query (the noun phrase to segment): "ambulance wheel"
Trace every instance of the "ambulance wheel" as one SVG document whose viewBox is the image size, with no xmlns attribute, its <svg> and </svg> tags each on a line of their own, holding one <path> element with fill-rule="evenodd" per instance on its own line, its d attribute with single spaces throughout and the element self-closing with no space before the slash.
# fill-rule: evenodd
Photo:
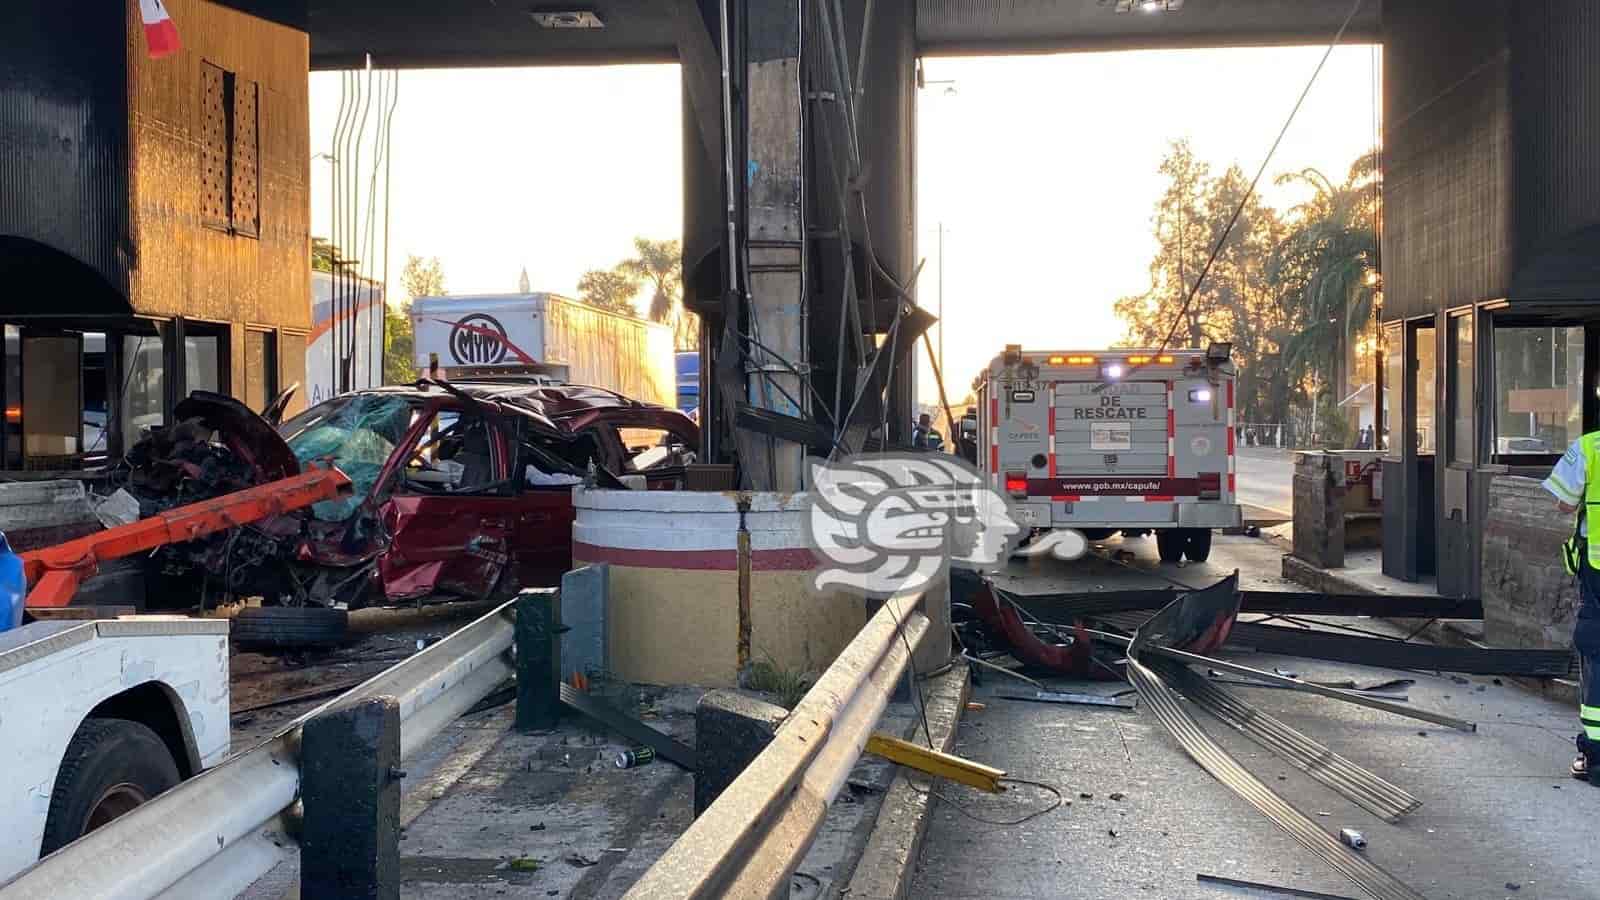
<svg viewBox="0 0 1600 900">
<path fill-rule="evenodd" d="M 1187 529 L 1183 532 L 1184 540 L 1184 554 L 1191 562 L 1205 562 L 1209 557 L 1212 541 L 1212 531 L 1208 529 Z"/>
<path fill-rule="evenodd" d="M 1186 546 L 1185 532 L 1177 530 L 1161 530 L 1156 532 L 1156 539 L 1159 556 L 1162 562 L 1175 563 L 1181 560 Z"/>
</svg>

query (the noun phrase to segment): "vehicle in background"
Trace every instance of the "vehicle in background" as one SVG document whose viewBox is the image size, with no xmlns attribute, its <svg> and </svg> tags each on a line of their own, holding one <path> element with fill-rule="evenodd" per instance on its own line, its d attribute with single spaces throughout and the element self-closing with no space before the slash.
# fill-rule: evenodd
<svg viewBox="0 0 1600 900">
<path fill-rule="evenodd" d="M 306 340 L 304 389 L 300 393 L 308 407 L 343 392 L 380 386 L 384 379 L 383 355 L 384 293 L 380 283 L 358 276 L 312 271 L 312 331 Z"/>
<path fill-rule="evenodd" d="M 195 394 L 178 406 L 179 427 L 206 440 L 167 435 L 131 453 L 128 489 L 140 501 L 141 515 L 295 474 L 308 464 L 333 464 L 352 480 L 352 494 L 208 538 L 162 547 L 148 562 L 162 577 L 186 580 L 189 589 L 168 588 L 167 596 L 192 598 L 221 593 L 266 598 L 263 607 L 244 610 L 234 621 L 236 642 L 286 645 L 332 643 L 344 636 L 345 611 L 364 607 L 473 599 L 512 594 L 521 587 L 554 585 L 571 566 L 572 486 L 588 479 L 612 488 L 677 489 L 699 446 L 699 427 L 682 412 L 593 387 L 472 380 L 382 387 L 338 395 L 283 422 L 277 429 L 230 397 Z"/>
<path fill-rule="evenodd" d="M 550 292 L 525 294 L 463 295 L 415 298 L 411 308 L 418 375 L 427 378 L 437 365 L 437 377 L 454 381 L 484 377 L 542 375 L 564 384 L 592 385 L 649 403 L 670 406 L 676 402 L 672 330 L 669 326 L 603 310 Z"/>
<path fill-rule="evenodd" d="M 700 402 L 700 354 L 698 350 L 677 352 L 675 356 L 676 372 L 676 404 L 678 409 L 696 418 Z"/>
<path fill-rule="evenodd" d="M 8 723 L 0 731 L 0 833 L 0 884 L 43 857 L 224 759 L 230 750 L 228 622 L 170 617 L 142 617 L 137 621 L 41 621 L 0 633 L 0 707 Z"/>
<path fill-rule="evenodd" d="M 957 424 L 957 453 L 975 466 L 977 465 L 978 431 L 978 415 L 975 407 L 969 407 Z"/>
<path fill-rule="evenodd" d="M 1102 539 L 1119 530 L 1128 535 L 1155 531 L 1162 561 L 1206 560 L 1210 552 L 1212 529 L 1238 527 L 1243 517 L 1235 495 L 1234 367 L 1230 344 L 1215 344 L 1207 350 L 1028 351 L 1011 344 L 982 372 L 978 386 L 978 435 L 987 437 L 987 452 L 978 452 L 979 466 L 997 488 L 1014 497 L 1022 525 L 1038 530 L 1075 530 L 1088 540 Z"/>
</svg>

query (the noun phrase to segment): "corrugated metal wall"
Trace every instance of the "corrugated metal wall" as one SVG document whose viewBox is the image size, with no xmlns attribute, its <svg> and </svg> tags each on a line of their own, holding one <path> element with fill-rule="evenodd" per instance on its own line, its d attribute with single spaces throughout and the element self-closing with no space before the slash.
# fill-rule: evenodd
<svg viewBox="0 0 1600 900">
<path fill-rule="evenodd" d="M 140 314 L 310 329 L 308 47 L 306 34 L 200 0 L 166 0 L 183 42 L 181 54 L 161 60 L 148 59 L 141 39 L 129 41 L 125 51 L 130 69 L 133 224 L 137 263 L 129 288 L 134 308 Z M 207 65 L 235 75 L 235 103 L 254 86 L 257 130 L 254 147 L 239 147 L 247 131 L 234 123 L 235 167 L 254 165 L 259 173 L 258 190 L 247 204 L 260 236 L 251 236 L 236 200 L 228 210 L 213 210 L 209 226 L 203 201 L 208 140 L 202 78 Z M 235 382 L 243 384 L 243 328 L 234 328 Z M 222 212 L 229 213 L 235 233 L 215 227 Z M 137 7 L 130 4 L 130 24 L 137 30 Z"/>
<path fill-rule="evenodd" d="M 1510 285 L 1513 217 L 1510 70 L 1505 24 L 1507 3 L 1502 0 L 1417 0 L 1408 4 L 1388 3 L 1384 10 L 1385 72 L 1385 231 L 1383 243 L 1386 319 L 1407 318 L 1466 303 L 1504 297 Z"/>
<path fill-rule="evenodd" d="M 1511 14 L 1511 84 L 1516 165 L 1515 183 L 1518 200 L 1515 237 L 1516 262 L 1519 272 L 1550 248 L 1580 229 L 1600 223 L 1600 4 L 1590 0 L 1545 0 L 1515 4 Z M 1600 299 L 1592 277 L 1563 280 L 1560 285 L 1528 285 L 1540 289 L 1540 299 Z"/>
<path fill-rule="evenodd" d="M 124 66 L 125 18 L 107 10 L 103 0 L 59 0 L 51 3 L 8 3 L 0 18 L 4 47 L 0 52 L 0 270 L 6 273 L 0 307 L 8 314 L 126 312 L 127 168 L 126 73 Z"/>
</svg>

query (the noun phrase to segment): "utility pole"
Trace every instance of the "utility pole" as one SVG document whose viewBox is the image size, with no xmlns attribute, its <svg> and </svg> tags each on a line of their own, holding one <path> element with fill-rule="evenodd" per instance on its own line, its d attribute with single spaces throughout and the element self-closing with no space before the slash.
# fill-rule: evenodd
<svg viewBox="0 0 1600 900">
<path fill-rule="evenodd" d="M 794 372 L 809 359 L 804 271 L 805 213 L 802 194 L 806 142 L 800 62 L 802 26 L 801 3 L 761 3 L 742 5 L 747 19 L 742 23 L 745 47 L 745 159 L 760 163 L 748 169 L 744 236 L 750 272 L 746 286 L 750 335 L 764 347 L 751 346 L 749 359 L 741 363 L 751 404 L 788 417 L 804 418 L 812 414 L 805 377 Z M 804 444 L 739 428 L 738 453 L 749 489 L 792 492 L 805 489 Z M 741 164 L 734 171 L 745 174 L 747 167 Z"/>
<path fill-rule="evenodd" d="M 942 374 L 945 370 L 944 344 L 943 339 L 945 325 L 944 318 L 943 293 L 944 283 L 944 239 L 945 230 L 942 220 L 939 222 L 938 245 L 938 307 L 937 314 L 939 322 L 937 352 L 938 369 Z M 947 423 L 947 429 L 953 426 L 953 423 Z"/>
</svg>

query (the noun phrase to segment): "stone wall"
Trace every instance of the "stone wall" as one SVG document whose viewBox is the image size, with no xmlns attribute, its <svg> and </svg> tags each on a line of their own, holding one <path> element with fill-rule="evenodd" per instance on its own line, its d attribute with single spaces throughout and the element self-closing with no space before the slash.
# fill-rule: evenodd
<svg viewBox="0 0 1600 900">
<path fill-rule="evenodd" d="M 1340 464 L 1336 458 L 1321 452 L 1301 452 L 1296 454 L 1293 481 L 1293 555 L 1320 568 L 1338 568 L 1343 566 L 1345 558 L 1344 483 Z"/>
<path fill-rule="evenodd" d="M 1569 647 L 1579 595 L 1574 578 L 1564 571 L 1559 546 L 1572 533 L 1573 517 L 1558 511 L 1554 498 L 1540 487 L 1538 479 L 1503 475 L 1494 477 L 1490 486 L 1489 511 L 1484 530 L 1482 588 L 1486 642 L 1492 646 L 1535 648 Z"/>
</svg>

